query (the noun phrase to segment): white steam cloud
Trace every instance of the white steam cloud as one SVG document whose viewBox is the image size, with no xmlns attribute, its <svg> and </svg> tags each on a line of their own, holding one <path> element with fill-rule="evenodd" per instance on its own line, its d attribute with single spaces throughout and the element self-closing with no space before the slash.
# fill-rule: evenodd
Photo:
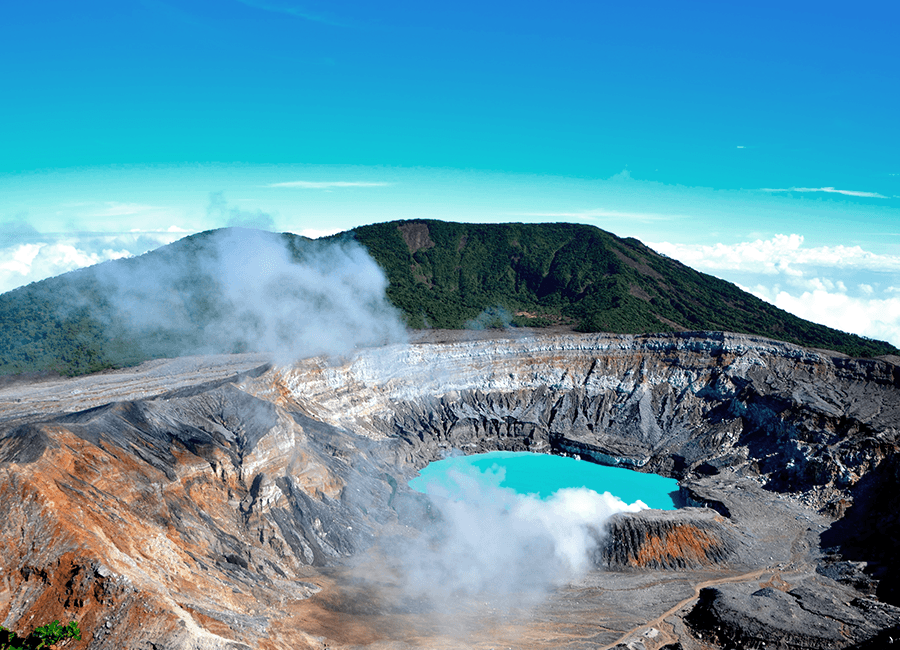
<svg viewBox="0 0 900 650">
<path fill-rule="evenodd" d="M 269 214 L 258 209 L 254 211 L 244 209 L 228 204 L 223 191 L 210 193 L 210 200 L 207 209 L 207 216 L 215 222 L 224 224 L 225 226 L 266 230 L 275 230 L 275 223 L 273 217 Z"/>
<path fill-rule="evenodd" d="M 319 354 L 342 356 L 357 347 L 405 341 L 405 329 L 396 310 L 386 301 L 385 292 L 388 282 L 380 268 L 361 246 L 353 242 L 336 243 L 295 240 L 296 251 L 288 249 L 288 240 L 272 233 L 233 227 L 199 236 L 189 244 L 195 248 L 193 254 L 184 255 L 185 241 L 141 258 L 100 265 L 93 270 L 104 299 L 129 332 L 142 333 L 162 346 L 174 346 L 179 354 L 248 351 L 267 352 L 280 364 Z"/>
<path fill-rule="evenodd" d="M 586 488 L 568 488 L 560 490 L 547 500 L 521 494 L 501 486 L 504 476 L 503 468 L 480 472 L 474 467 L 464 471 L 452 470 L 437 484 L 429 484 L 428 491 L 438 515 L 436 524 L 399 551 L 402 560 L 396 568 L 402 588 L 409 598 L 430 601 L 437 609 L 461 597 L 475 597 L 499 608 L 519 607 L 537 602 L 551 589 L 577 578 L 589 570 L 609 518 L 619 512 L 633 512 L 648 508 L 640 501 L 630 505 L 608 493 L 600 494 Z"/>
<path fill-rule="evenodd" d="M 470 330 L 482 330 L 490 328 L 500 328 L 507 329 L 512 326 L 513 315 L 507 310 L 501 306 L 491 308 L 484 309 L 476 318 L 470 320 L 465 323 L 465 329 Z"/>
</svg>

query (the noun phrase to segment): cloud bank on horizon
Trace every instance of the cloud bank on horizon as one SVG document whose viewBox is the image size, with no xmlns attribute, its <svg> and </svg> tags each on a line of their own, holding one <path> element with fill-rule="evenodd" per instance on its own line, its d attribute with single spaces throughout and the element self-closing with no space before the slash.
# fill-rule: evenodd
<svg viewBox="0 0 900 650">
<path fill-rule="evenodd" d="M 887 341 L 900 347 L 900 256 L 874 253 L 857 245 L 804 246 L 804 237 L 799 234 L 779 234 L 769 239 L 740 242 L 735 244 L 680 244 L 665 242 L 646 242 L 650 247 L 695 269 L 728 279 L 762 299 L 800 317 L 844 331 Z"/>
<path fill-rule="evenodd" d="M 0 244 L 0 293 L 51 277 L 111 260 L 121 259 L 139 255 L 182 238 L 192 232 L 176 226 L 164 230 L 144 231 L 138 230 L 128 233 L 29 233 L 26 242 L 16 237 L 17 242 L 4 246 Z M 0 231 L 0 243 L 5 235 L 9 244 L 8 232 Z"/>
<path fill-rule="evenodd" d="M 644 241 L 653 249 L 693 268 L 731 281 L 760 298 L 800 317 L 841 330 L 900 345 L 900 256 L 874 252 L 857 245 L 809 246 L 803 234 L 794 233 L 735 243 L 688 244 L 660 241 Z M 46 236 L 20 228 L 19 242 L 0 249 L 0 293 L 25 284 L 105 261 L 134 256 L 172 242 L 188 234 L 186 229 L 174 226 L 164 230 L 123 233 L 53 234 Z M 242 210 L 227 204 L 220 193 L 213 193 L 206 212 L 224 226 L 271 229 L 272 217 L 261 211 Z M 299 234 L 313 238 L 334 234 L 339 229 L 300 229 Z M 609 211 L 617 219 L 622 212 Z M 599 211 L 587 211 L 592 216 Z"/>
</svg>

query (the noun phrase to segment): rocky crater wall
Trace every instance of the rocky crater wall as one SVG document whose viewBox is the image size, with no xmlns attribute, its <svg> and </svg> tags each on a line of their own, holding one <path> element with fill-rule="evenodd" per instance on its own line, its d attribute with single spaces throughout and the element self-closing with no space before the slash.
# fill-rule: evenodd
<svg viewBox="0 0 900 650">
<path fill-rule="evenodd" d="M 35 618 L 78 618 L 89 632 L 85 648 L 322 648 L 323 639 L 343 639 L 348 647 L 384 641 L 386 632 L 354 616 L 405 616 L 409 605 L 378 609 L 371 597 L 337 598 L 335 572 L 349 558 L 360 558 L 378 539 L 407 538 L 431 515 L 427 500 L 405 487 L 416 470 L 451 451 L 528 450 L 568 454 L 681 478 L 685 504 L 711 508 L 617 517 L 598 551 L 597 564 L 616 571 L 757 571 L 759 566 L 802 566 L 815 561 L 818 538 L 810 514 L 838 521 L 824 537 L 838 551 L 852 547 L 854 562 L 869 563 L 883 598 L 897 581 L 888 564 L 896 534 L 895 502 L 880 489 L 896 484 L 900 393 L 897 367 L 885 360 L 858 360 L 752 337 L 712 333 L 683 333 L 657 336 L 575 335 L 397 346 L 364 350 L 347 360 L 309 359 L 288 367 L 261 366 L 258 359 L 184 362 L 168 382 L 162 364 L 68 382 L 0 389 L 0 570 L 0 622 L 10 628 Z M 697 633 L 741 621 L 708 596 L 693 624 Z M 897 612 L 884 605 L 884 625 L 853 638 L 864 640 L 882 632 Z M 825 591 L 836 585 L 826 568 L 809 578 Z"/>
<path fill-rule="evenodd" d="M 681 478 L 691 473 L 712 474 L 725 466 L 764 476 L 773 489 L 794 491 L 814 489 L 835 497 L 896 451 L 900 410 L 898 367 L 885 361 L 852 359 L 749 336 L 681 333 L 664 336 L 622 336 L 594 335 L 393 347 L 371 351 L 340 367 L 311 363 L 280 371 L 277 383 L 283 400 L 328 423 L 361 432 L 375 439 L 399 438 L 408 445 L 407 463 L 418 468 L 452 448 L 468 451 L 499 449 L 567 452 L 601 462 L 645 469 Z"/>
</svg>

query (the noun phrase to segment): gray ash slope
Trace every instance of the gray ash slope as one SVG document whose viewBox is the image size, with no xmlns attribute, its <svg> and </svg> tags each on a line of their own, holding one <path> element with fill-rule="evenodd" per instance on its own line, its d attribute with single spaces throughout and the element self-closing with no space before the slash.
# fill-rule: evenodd
<svg viewBox="0 0 900 650">
<path fill-rule="evenodd" d="M 554 647 L 552 640 L 586 634 L 568 647 L 607 647 L 639 640 L 650 649 L 674 641 L 686 648 L 714 647 L 821 648 L 879 647 L 900 625 L 893 555 L 898 545 L 897 475 L 900 370 L 888 360 L 857 359 L 754 337 L 711 332 L 645 336 L 570 335 L 406 345 L 364 350 L 339 364 L 316 358 L 287 367 L 269 367 L 252 357 L 184 361 L 168 383 L 159 363 L 115 374 L 0 389 L 3 412 L 0 445 L 3 569 L 9 583 L 0 596 L 1 624 L 15 627 L 35 617 L 77 618 L 90 633 L 84 647 L 323 647 L 417 647 L 427 635 L 406 618 L 409 608 L 372 583 L 364 597 L 351 598 L 340 568 L 379 548 L 379 541 L 411 536 L 427 516 L 428 504 L 404 486 L 415 470 L 455 449 L 468 453 L 501 449 L 563 453 L 680 478 L 686 509 L 616 516 L 596 553 L 597 569 L 570 589 L 593 608 L 581 617 L 562 591 L 525 623 L 516 647 Z"/>
</svg>

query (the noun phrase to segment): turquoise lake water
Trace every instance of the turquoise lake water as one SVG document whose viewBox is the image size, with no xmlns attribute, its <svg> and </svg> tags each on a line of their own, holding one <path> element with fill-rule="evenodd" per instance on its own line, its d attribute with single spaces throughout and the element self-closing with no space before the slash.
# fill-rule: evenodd
<svg viewBox="0 0 900 650">
<path fill-rule="evenodd" d="M 565 457 L 525 452 L 492 452 L 481 454 L 448 458 L 428 464 L 409 484 L 412 489 L 427 494 L 441 493 L 452 494 L 461 475 L 487 486 L 496 485 L 514 490 L 518 494 L 533 495 L 546 500 L 560 489 L 584 487 L 599 493 L 608 492 L 629 504 L 639 500 L 653 509 L 675 509 L 673 494 L 678 492 L 678 485 L 675 479 L 614 467 L 609 467 Z"/>
</svg>

